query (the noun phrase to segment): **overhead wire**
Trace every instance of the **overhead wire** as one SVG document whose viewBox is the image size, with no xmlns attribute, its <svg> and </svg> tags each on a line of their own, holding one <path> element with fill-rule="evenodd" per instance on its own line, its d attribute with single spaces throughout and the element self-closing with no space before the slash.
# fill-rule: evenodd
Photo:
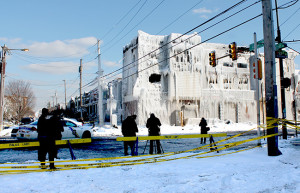
<svg viewBox="0 0 300 193">
<path fill-rule="evenodd" d="M 287 46 L 288 48 L 298 53 L 299 55 L 300 53 L 300 52 L 297 51 L 289 46 Z"/>
<path fill-rule="evenodd" d="M 293 27 L 293 31 L 292 29 L 290 33 L 287 34 L 289 35 L 287 35 L 282 39 L 284 40 L 286 38 L 297 29 L 300 25 L 300 22 L 294 29 Z"/>
<path fill-rule="evenodd" d="M 174 23 L 177 21 L 191 10 L 195 7 L 197 6 L 205 0 L 201 0 L 199 1 L 190 8 L 183 13 L 178 17 L 166 26 L 158 32 L 155 34 L 157 35 L 161 33 L 163 31 L 169 27 Z"/>
<path fill-rule="evenodd" d="M 108 32 L 104 34 L 102 38 L 99 39 L 104 39 L 116 26 L 120 24 L 122 20 L 123 20 L 128 16 L 126 15 L 130 15 L 128 14 L 142 1 L 140 0 L 125 14 L 125 15 L 121 17 L 121 18 L 115 25 L 111 27 L 111 29 L 107 31 Z"/>
<path fill-rule="evenodd" d="M 119 39 L 115 42 L 118 42 L 120 41 L 124 38 L 139 25 L 154 12 L 165 0 L 162 0 L 159 4 L 148 13 L 143 19 L 139 22 L 129 31 L 123 36 Z M 102 54 L 106 52 L 114 46 L 117 44 L 114 44 L 112 45 L 102 52 Z"/>
<path fill-rule="evenodd" d="M 111 39 L 107 45 L 103 45 L 102 48 L 103 48 L 108 45 L 118 37 L 126 28 L 132 21 L 137 15 L 141 10 L 147 2 L 149 0 L 145 0 L 144 2 L 138 10 L 133 16 L 130 20 L 125 26 L 124 28 L 123 26 L 123 29 Z"/>
<path fill-rule="evenodd" d="M 107 76 L 112 75 L 111 77 L 115 76 L 121 73 L 121 72 L 114 75 L 111 74 L 118 72 L 117 71 L 121 70 L 130 65 L 134 63 L 148 55 L 156 51 L 166 45 L 166 44 L 164 45 L 159 47 L 159 48 L 152 51 L 147 54 L 146 54 L 140 58 L 139 58 L 136 60 L 126 65 L 121 68 L 114 71 L 101 77 L 102 78 Z M 201 33 L 206 30 L 214 26 L 227 19 L 248 8 L 262 1 L 260 0 L 256 2 L 255 2 L 252 4 L 243 9 L 242 9 L 239 11 L 218 22 L 215 24 L 205 29 L 198 33 Z M 195 34 L 191 36 L 184 40 L 185 42 L 188 38 L 189 39 L 194 36 L 198 34 Z M 177 38 L 173 40 L 172 40 L 167 43 L 168 45 L 171 41 L 172 42 L 177 39 L 179 39 Z M 122 71 L 125 71 L 129 69 L 135 67 L 133 66 L 129 68 Z M 181 42 L 177 44 L 172 46 L 173 47 L 181 43 Z M 183 33 L 180 37 L 184 35 Z M 283 5 L 279 6 L 282 7 L 282 6 Z M 274 8 L 273 11 L 275 10 Z"/>
<path fill-rule="evenodd" d="M 202 44 L 211 40 L 232 30 L 253 20 L 263 15 L 261 14 L 258 15 L 239 24 L 224 31 L 204 41 L 194 45 L 189 48 L 188 48 L 177 53 L 172 56 L 168 57 L 165 59 L 159 62 L 149 66 L 145 68 L 140 70 L 137 72 L 132 73 L 132 74 L 125 77 L 123 77 L 123 80 L 128 78 L 132 76 L 148 69 L 154 66 L 158 65 L 163 62 L 168 60 L 169 59 L 178 55 L 185 52 L 186 51 L 191 49 Z"/>
<path fill-rule="evenodd" d="M 287 18 L 280 26 L 281 27 L 283 25 L 297 13 L 300 9 L 300 6 L 296 11 Z"/>
<path fill-rule="evenodd" d="M 101 76 L 101 78 L 104 78 L 119 71 L 132 64 L 140 60 L 162 48 L 167 45 L 189 33 L 206 24 L 222 15 L 233 9 L 238 6 L 247 1 L 248 0 L 241 0 L 241 1 L 237 3 L 225 10 L 216 15 L 202 23 L 188 31 L 184 33 L 176 38 L 171 40 L 168 42 L 144 55 L 132 62 L 112 72 L 105 75 Z M 261 0 L 259 0 L 260 3 Z"/>
<path fill-rule="evenodd" d="M 200 34 L 205 31 L 221 23 L 243 11 L 251 7 L 260 2 L 262 1 L 260 0 L 257 1 L 246 7 L 242 9 L 241 9 L 235 13 L 232 14 L 223 19 L 212 25 L 192 35 L 180 42 L 169 47 L 168 49 L 170 49 L 182 43 L 187 40 L 188 40 L 197 35 Z M 122 71 L 130 70 L 128 69 L 135 67 L 133 66 L 130 67 Z M 144 61 L 141 62 L 144 62 L 150 60 L 150 58 Z M 159 54 L 163 52 L 162 50 L 161 52 L 157 53 Z"/>
<path fill-rule="evenodd" d="M 277 8 L 279 9 L 285 9 L 290 7 L 296 4 L 299 0 L 293 0 L 284 4 L 280 7 Z M 290 4 L 291 2 L 292 4 L 285 7 L 284 6 L 288 4 Z"/>
</svg>

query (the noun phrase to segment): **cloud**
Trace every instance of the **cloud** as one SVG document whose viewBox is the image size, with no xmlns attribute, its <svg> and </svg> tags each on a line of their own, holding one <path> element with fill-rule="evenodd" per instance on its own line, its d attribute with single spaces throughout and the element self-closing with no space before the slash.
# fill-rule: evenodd
<svg viewBox="0 0 300 193">
<path fill-rule="evenodd" d="M 27 69 L 31 71 L 37 72 L 41 72 L 54 74 L 58 74 L 73 73 L 76 71 L 78 71 L 78 63 L 74 62 L 48 62 L 50 63 L 38 64 L 30 64 L 26 66 L 24 66 L 21 68 Z"/>
<path fill-rule="evenodd" d="M 55 74 L 61 74 L 74 73 L 78 73 L 79 67 L 79 62 L 48 62 L 50 63 L 31 64 L 21 67 L 24 69 L 30 70 L 30 71 L 46 73 Z M 83 70 L 87 70 L 91 68 L 92 67 L 98 65 L 94 62 L 91 62 L 87 63 L 83 63 Z"/>
<path fill-rule="evenodd" d="M 119 62 L 109 61 L 105 61 L 104 59 L 103 63 L 105 66 L 110 67 L 117 67 L 121 66 L 120 60 Z"/>
<path fill-rule="evenodd" d="M 213 10 L 208 9 L 204 8 L 200 8 L 198 9 L 194 9 L 193 12 L 195 13 L 202 14 L 206 14 L 209 13 L 207 14 L 213 13 Z"/>
<path fill-rule="evenodd" d="M 207 19 L 209 14 L 213 13 L 214 11 L 215 10 L 208 9 L 204 7 L 203 8 L 195 9 L 194 8 L 193 13 L 201 15 L 199 16 L 203 18 L 206 19 Z"/>
<path fill-rule="evenodd" d="M 81 57 L 84 55 L 89 54 L 89 52 L 88 48 L 96 44 L 97 40 L 95 37 L 85 37 L 85 38 L 66 40 L 58 40 L 51 42 L 35 42 L 28 46 L 30 52 L 28 53 L 32 56 L 41 57 L 63 57 L 76 58 Z"/>
<path fill-rule="evenodd" d="M 6 44 L 8 46 L 13 45 L 20 44 L 20 43 L 22 39 L 20 38 L 15 38 L 11 39 L 4 37 L 0 37 L 0 42 L 2 47 L 2 44 Z M 17 48 L 19 48 L 18 46 Z"/>
</svg>

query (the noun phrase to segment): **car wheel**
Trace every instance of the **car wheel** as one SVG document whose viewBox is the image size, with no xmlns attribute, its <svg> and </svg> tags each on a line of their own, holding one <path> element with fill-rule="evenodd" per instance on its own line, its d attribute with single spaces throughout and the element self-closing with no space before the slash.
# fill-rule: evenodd
<svg viewBox="0 0 300 193">
<path fill-rule="evenodd" d="M 91 138 L 91 133 L 89 131 L 85 131 L 82 136 L 82 138 Z"/>
</svg>

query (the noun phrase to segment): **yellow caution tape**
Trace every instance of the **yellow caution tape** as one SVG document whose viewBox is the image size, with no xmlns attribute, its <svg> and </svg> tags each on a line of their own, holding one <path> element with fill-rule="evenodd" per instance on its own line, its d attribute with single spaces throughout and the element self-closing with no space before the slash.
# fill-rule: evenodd
<svg viewBox="0 0 300 193">
<path fill-rule="evenodd" d="M 182 135 L 172 135 L 154 136 L 149 136 L 131 137 L 120 137 L 116 138 L 116 141 L 135 141 L 138 137 L 138 140 L 156 140 L 173 139 L 191 138 L 199 138 L 204 137 L 206 138 L 211 136 L 216 137 L 225 137 L 228 135 L 225 133 L 219 133 L 215 134 L 200 134 Z"/>
<path fill-rule="evenodd" d="M 162 159 L 163 157 L 168 156 L 174 155 L 191 151 L 207 148 L 211 148 L 208 146 L 213 144 L 209 144 L 207 145 L 190 150 L 167 153 L 160 155 L 155 155 L 155 157 L 145 158 L 143 159 L 112 162 L 97 163 L 79 164 L 55 165 L 58 167 L 66 167 L 57 169 L 59 170 L 82 169 L 97 168 L 101 168 L 118 166 L 139 165 L 139 164 L 152 163 L 165 161 L 169 161 L 177 159 L 182 159 L 189 158 L 213 152 L 218 150 L 212 150 L 207 152 L 203 152 L 198 154 L 194 154 L 190 156 L 181 157 L 177 158 L 169 159 Z M 5 173 L 11 173 L 15 174 L 20 173 L 36 172 L 51 171 L 51 170 L 38 169 L 36 170 L 16 170 L 14 169 L 43 168 L 40 166 L 10 166 L 6 167 L 0 167 L 1 169 L 9 168 L 15 170 L 4 170 L 0 171 L 0 174 L 4 172 Z M 233 147 L 241 144 L 247 142 L 264 138 L 271 137 L 278 135 L 279 134 L 274 134 L 267 136 L 263 136 L 251 139 L 225 144 L 220 145 L 225 147 L 218 149 L 219 151 L 225 149 Z M 108 160 L 126 158 L 138 158 L 148 156 L 150 155 L 140 155 L 142 156 L 126 157 L 103 158 L 86 159 L 80 160 L 76 160 L 76 162 L 81 161 L 89 161 Z M 233 138 L 234 138 L 251 131 L 257 128 L 254 128 L 249 130 L 227 138 L 214 143 L 216 144 L 220 143 Z M 57 162 L 74 162 L 74 160 L 65 160 L 63 161 L 54 161 Z M 25 162 L 25 164 L 40 163 L 42 162 Z M 3 163 L 6 164 L 13 164 L 11 163 Z M 44 163 L 49 163 L 48 161 Z M 21 164 L 20 162 L 16 164 Z M 213 148 L 217 146 L 213 146 Z"/>
<path fill-rule="evenodd" d="M 32 147 L 36 147 L 40 145 L 38 141 L 34 141 L 30 142 L 24 142 L 10 143 L 0 144 L 0 149 L 20 148 Z M 68 143 L 68 141 L 72 144 L 87 143 L 91 143 L 91 138 L 86 138 L 82 139 L 78 139 L 60 140 L 56 140 L 56 145 L 64 145 Z"/>
<path fill-rule="evenodd" d="M 131 157 L 126 156 L 123 156 L 119 157 L 114 157 L 102 158 L 98 158 L 84 159 L 76 160 L 77 162 L 88 161 L 102 161 L 107 160 L 122 159 L 133 158 Z M 164 153 L 163 156 L 167 156 L 172 155 L 194 151 L 202 149 L 204 149 L 213 144 L 208 144 L 206 145 L 192 149 L 183 151 L 179 151 L 175 152 Z M 216 144 L 232 139 L 247 133 L 257 128 L 252 128 L 252 129 L 240 133 L 235 135 L 216 142 L 214 143 Z M 18 165 L 23 164 L 24 166 L 24 164 L 28 165 L 29 164 L 40 164 L 41 162 L 24 162 L 20 163 L 13 163 Z M 54 163 L 71 162 L 75 162 L 72 160 L 61 160 L 57 161 L 54 161 Z M 144 157 L 150 155 L 139 155 L 137 156 L 132 156 L 135 158 Z M 12 163 L 0 163 L 0 165 L 10 164 Z M 157 157 L 161 157 L 161 155 L 154 155 Z M 43 163 L 50 163 L 49 161 L 47 162 L 42 162 Z"/>
<path fill-rule="evenodd" d="M 108 167 L 105 165 L 125 164 L 135 162 L 145 162 L 153 159 L 158 160 L 162 160 L 161 158 L 166 156 L 162 155 L 161 156 L 146 158 L 147 159 L 134 160 L 124 161 L 114 162 L 98 163 L 80 164 L 75 164 L 61 165 L 57 165 L 57 167 L 90 167 L 90 168 L 95 166 L 106 167 Z M 226 147 L 223 147 L 225 148 L 219 149 L 220 150 L 232 147 L 249 141 L 256 140 L 259 138 L 253 138 L 255 139 L 246 140 L 239 142 L 237 142 L 221 145 Z M 2 169 L 8 168 L 15 169 L 41 168 L 43 167 L 39 166 L 6 166 L 8 167 L 3 166 L 5 167 L 0 167 Z M 207 152 L 206 152 L 198 154 L 193 155 L 193 156 L 202 154 L 206 154 L 214 151 L 215 150 Z M 174 155 L 177 153 L 173 152 L 171 153 L 166 153 L 169 155 Z M 260 138 L 264 138 L 268 136 L 261 136 L 263 137 L 258 137 Z M 188 158 L 188 156 L 186 157 L 182 157 L 184 158 Z M 200 147 L 201 148 L 196 148 L 198 149 L 202 148 Z M 16 170 L 11 171 L 12 172 Z M 27 171 L 26 169 L 25 171 Z"/>
<path fill-rule="evenodd" d="M 146 160 L 128 160 L 130 161 L 120 163 L 120 162 L 105 163 L 87 164 L 76 164 L 62 165 L 65 168 L 59 168 L 55 170 L 61 171 L 62 170 L 80 169 L 101 168 L 111 167 L 120 166 L 127 166 L 138 165 L 143 164 L 160 162 L 169 161 L 180 159 L 193 158 L 191 157 L 201 158 L 212 157 L 214 156 L 196 157 L 196 156 L 217 151 L 217 150 L 210 150 L 212 151 L 196 154 L 195 154 L 188 156 L 180 157 L 169 159 L 165 159 L 149 158 Z M 228 145 L 218 150 L 225 149 L 230 148 L 243 143 L 250 141 L 256 140 L 260 138 L 264 138 L 271 137 L 278 135 L 279 134 L 273 134 L 271 135 L 258 137 L 250 139 L 237 142 L 231 143 L 233 145 Z M 6 170 L 0 171 L 3 173 L 17 174 L 19 173 L 38 172 L 51 171 L 55 171 L 53 170 L 47 170 L 39 169 L 37 170 Z M 229 154 L 234 153 L 234 152 L 230 152 L 225 154 L 217 155 L 216 156 L 226 155 Z M 236 152 L 245 151 L 245 150 L 238 150 Z M 256 147 L 250 147 L 252 148 L 247 148 L 246 150 L 254 148 Z M 57 165 L 57 167 L 60 166 L 60 165 Z"/>
</svg>

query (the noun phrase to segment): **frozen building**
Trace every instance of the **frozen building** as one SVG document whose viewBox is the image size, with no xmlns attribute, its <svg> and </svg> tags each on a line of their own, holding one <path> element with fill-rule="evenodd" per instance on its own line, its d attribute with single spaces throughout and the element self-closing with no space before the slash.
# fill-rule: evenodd
<svg viewBox="0 0 300 193">
<path fill-rule="evenodd" d="M 253 77 L 252 63 L 254 62 L 254 56 L 248 52 L 238 53 L 238 59 L 234 62 L 228 55 L 228 45 L 221 44 L 207 43 L 201 44 L 201 37 L 196 34 L 191 35 L 171 34 L 167 36 L 150 35 L 139 30 L 137 37 L 132 40 L 130 44 L 124 47 L 123 52 L 123 75 L 122 88 L 124 117 L 134 114 L 137 114 L 137 124 L 144 125 L 151 112 L 158 116 L 163 124 L 180 125 L 182 120 L 186 123 L 194 122 L 199 124 L 199 118 L 203 117 L 208 118 L 218 118 L 222 120 L 228 119 L 235 122 L 257 121 L 256 83 Z M 290 58 L 285 60 L 289 67 L 285 66 L 285 70 L 291 78 L 294 68 L 294 60 L 295 54 L 290 57 L 289 53 Z M 287 109 L 287 115 L 292 117 L 291 103 L 293 99 L 291 90 L 286 89 Z M 215 67 L 209 66 L 209 52 L 215 51 L 217 62 Z M 153 74 L 160 75 L 160 81 L 153 83 L 149 82 L 149 77 Z M 262 106 L 264 100 L 260 99 Z M 262 118 L 265 113 L 261 113 Z"/>
</svg>

